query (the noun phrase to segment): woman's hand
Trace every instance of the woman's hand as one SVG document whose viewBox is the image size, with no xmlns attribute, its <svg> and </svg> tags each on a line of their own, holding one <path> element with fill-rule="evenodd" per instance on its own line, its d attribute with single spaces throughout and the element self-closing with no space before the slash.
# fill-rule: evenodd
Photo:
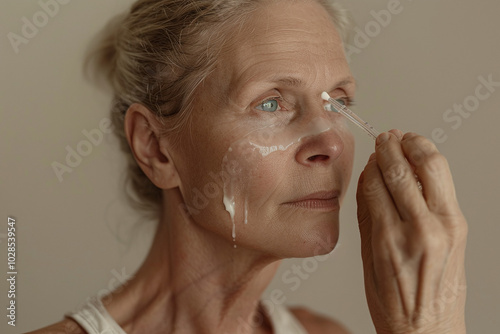
<svg viewBox="0 0 500 334">
<path fill-rule="evenodd" d="M 453 181 L 446 159 L 440 154 L 433 143 L 421 136 L 411 133 L 404 135 L 398 130 L 392 130 L 387 140 L 383 141 L 383 133 L 377 140 L 376 152 L 371 157 L 360 178 L 357 192 L 358 216 L 362 245 L 362 254 L 366 294 L 371 316 L 378 333 L 440 333 L 466 333 L 464 315 L 466 288 L 464 261 L 467 233 L 467 224 L 457 202 Z M 418 187 L 415 175 L 421 180 L 423 193 Z"/>
</svg>

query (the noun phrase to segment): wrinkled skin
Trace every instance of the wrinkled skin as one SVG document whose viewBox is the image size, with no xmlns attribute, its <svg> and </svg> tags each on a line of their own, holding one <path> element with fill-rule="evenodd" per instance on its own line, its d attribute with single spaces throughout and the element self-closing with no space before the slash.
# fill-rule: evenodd
<svg viewBox="0 0 500 334">
<path fill-rule="evenodd" d="M 258 303 L 283 258 L 312 256 L 329 253 L 336 245 L 339 231 L 339 211 L 351 177 L 355 142 L 342 115 L 325 111 L 320 95 L 324 90 L 337 100 L 354 96 L 355 87 L 339 35 L 325 10 L 314 1 L 283 1 L 265 2 L 235 34 L 239 43 L 221 55 L 219 65 L 197 93 L 192 119 L 176 147 L 169 138 L 160 136 L 163 129 L 152 113 L 138 102 L 127 110 L 125 125 L 128 141 L 140 168 L 163 193 L 161 218 L 151 249 L 144 262 L 129 282 L 105 298 L 105 307 L 126 333 L 273 333 L 270 323 Z M 467 226 L 458 206 L 447 162 L 429 141 L 419 136 L 393 131 L 389 140 L 377 146 L 360 179 L 357 196 L 366 292 L 373 321 L 378 333 L 404 334 L 413 333 L 465 333 L 464 316 L 465 292 L 464 255 Z M 294 313 L 310 333 L 347 333 L 338 323 L 313 313 L 301 311 Z M 294 201 L 317 191 L 334 191 L 337 197 L 321 208 L 318 201 L 305 205 L 289 205 Z M 224 193 L 234 183 L 234 226 L 224 201 Z M 265 155 L 255 145 L 269 147 L 282 145 L 284 149 Z M 264 101 L 280 104 L 278 110 L 264 110 Z M 222 169 L 232 171 L 231 177 L 215 177 Z M 422 181 L 423 195 L 417 187 L 414 174 Z M 63 323 L 44 332 L 55 332 L 69 323 Z M 199 194 L 207 190 L 211 195 L 201 200 Z M 249 212 L 245 223 L 245 206 Z"/>
<path fill-rule="evenodd" d="M 375 153 L 371 156 L 359 180 L 357 196 L 359 224 L 361 235 L 366 294 L 372 318 L 378 333 L 465 333 L 464 313 L 466 294 L 464 260 L 467 232 L 467 223 L 458 205 L 452 178 L 447 162 L 430 141 L 413 133 L 403 134 L 399 131 L 393 131 L 384 143 L 379 136 Z M 423 194 L 418 188 L 414 173 L 418 176 L 423 186 Z"/>
</svg>

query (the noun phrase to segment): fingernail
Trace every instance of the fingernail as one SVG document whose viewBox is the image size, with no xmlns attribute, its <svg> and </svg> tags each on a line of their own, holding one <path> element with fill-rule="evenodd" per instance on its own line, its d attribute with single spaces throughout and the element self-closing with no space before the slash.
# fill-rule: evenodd
<svg viewBox="0 0 500 334">
<path fill-rule="evenodd" d="M 390 136 L 390 134 L 385 132 L 385 133 L 380 134 L 377 139 L 376 144 L 379 145 L 380 145 L 388 140 L 389 140 Z"/>
<path fill-rule="evenodd" d="M 411 132 L 409 132 L 405 134 L 403 138 L 403 140 L 404 140 L 417 136 L 418 134 Z"/>
<path fill-rule="evenodd" d="M 399 140 L 403 140 L 402 139 L 404 135 L 404 133 L 400 130 L 399 129 L 395 129 L 396 135 L 397 136 Z"/>
</svg>

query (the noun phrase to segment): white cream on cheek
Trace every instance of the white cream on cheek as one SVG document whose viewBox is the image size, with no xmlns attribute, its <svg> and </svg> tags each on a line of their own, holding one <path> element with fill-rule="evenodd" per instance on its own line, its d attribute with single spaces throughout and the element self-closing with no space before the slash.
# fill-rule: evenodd
<svg viewBox="0 0 500 334">
<path fill-rule="evenodd" d="M 331 129 L 329 122 L 322 118 L 316 118 L 306 125 L 308 126 L 302 130 L 292 141 L 287 144 L 281 144 L 269 146 L 263 146 L 258 144 L 251 141 L 248 142 L 251 146 L 258 150 L 262 157 L 265 157 L 274 152 L 280 151 L 284 151 L 288 150 L 291 146 L 295 145 L 301 142 L 303 138 L 311 136 L 320 134 L 327 131 Z"/>
<path fill-rule="evenodd" d="M 259 175 L 259 169 L 260 161 L 265 158 L 269 159 L 271 154 L 275 152 L 284 152 L 298 145 L 304 138 L 321 134 L 332 129 L 331 120 L 318 117 L 308 122 L 304 125 L 292 131 L 283 126 L 277 127 L 275 124 L 253 131 L 231 145 L 225 155 L 222 162 L 222 169 L 226 170 L 229 164 L 236 165 L 242 167 L 236 172 L 231 174 L 229 178 L 224 179 L 224 192 L 223 203 L 227 212 L 228 212 L 232 223 L 232 236 L 235 248 L 237 247 L 236 242 L 236 217 L 243 217 L 244 224 L 248 224 L 249 210 L 249 195 L 250 183 L 254 175 Z M 238 210 L 243 210 L 239 216 Z M 237 204 L 238 200 L 244 205 Z"/>
</svg>

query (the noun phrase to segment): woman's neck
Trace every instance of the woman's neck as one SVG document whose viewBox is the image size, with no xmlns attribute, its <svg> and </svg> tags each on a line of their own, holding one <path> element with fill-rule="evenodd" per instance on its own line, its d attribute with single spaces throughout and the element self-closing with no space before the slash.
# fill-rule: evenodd
<svg viewBox="0 0 500 334">
<path fill-rule="evenodd" d="M 106 298 L 104 303 L 110 314 L 127 333 L 222 333 L 252 334 L 270 331 L 270 325 L 259 310 L 259 301 L 262 294 L 272 279 L 279 265 L 279 261 L 242 247 L 236 248 L 224 239 L 194 223 L 191 217 L 183 216 L 177 205 L 180 201 L 180 194 L 171 192 L 164 206 L 164 211 L 150 250 L 144 262 L 131 280 L 120 290 Z"/>
</svg>

